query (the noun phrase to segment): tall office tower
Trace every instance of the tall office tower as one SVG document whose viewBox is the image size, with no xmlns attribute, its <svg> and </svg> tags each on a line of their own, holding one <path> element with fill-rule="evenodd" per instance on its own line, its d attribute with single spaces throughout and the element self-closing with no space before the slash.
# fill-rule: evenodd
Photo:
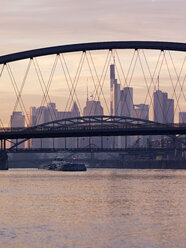
<svg viewBox="0 0 186 248">
<path fill-rule="evenodd" d="M 113 95 L 113 115 L 116 116 L 121 116 L 121 95 L 120 84 L 117 83 L 117 79 L 115 79 L 115 83 L 114 83 L 112 91 Z M 117 136 L 112 138 L 113 139 L 113 143 L 116 149 L 117 148 L 121 148 L 121 141 L 122 137 L 121 136 Z"/>
<path fill-rule="evenodd" d="M 39 106 L 41 107 L 37 108 L 36 113 L 36 117 L 37 123 L 36 123 L 37 125 L 49 122 L 51 118 L 50 117 L 49 109 L 48 108 L 44 106 Z"/>
<path fill-rule="evenodd" d="M 62 148 L 69 147 L 69 138 L 57 138 L 56 140 L 57 144 L 57 148 Z M 57 114 L 57 119 L 60 120 L 69 118 L 73 117 L 71 115 L 71 111 L 58 111 Z"/>
<path fill-rule="evenodd" d="M 49 102 L 51 103 L 48 103 L 46 108 L 45 109 L 43 115 L 44 113 L 43 119 L 44 117 L 45 122 L 52 122 L 57 120 L 58 114 L 58 110 L 56 108 L 56 104 L 53 102 Z M 57 148 L 58 146 L 58 140 L 55 138 L 46 138 L 48 139 L 43 139 L 43 146 L 46 148 Z"/>
<path fill-rule="evenodd" d="M 58 111 L 56 107 L 56 104 L 51 102 L 52 103 L 48 103 L 47 107 L 43 106 L 37 107 L 39 108 L 33 107 L 30 108 L 29 119 L 29 125 L 31 126 L 35 126 L 44 123 L 51 122 L 57 120 L 66 119 L 64 118 L 79 117 L 80 115 L 80 111 L 75 101 L 74 103 L 71 110 L 72 111 Z M 27 146 L 34 148 L 40 148 L 41 146 L 44 148 L 53 148 L 51 147 L 59 148 L 70 147 L 74 147 L 76 143 L 75 138 L 65 138 L 67 139 L 61 138 L 47 138 L 43 139 L 33 139 L 29 141 Z"/>
<path fill-rule="evenodd" d="M 174 100 L 172 99 L 168 99 L 167 102 L 167 123 L 174 123 Z"/>
<path fill-rule="evenodd" d="M 29 125 L 30 127 L 32 126 L 36 126 L 37 124 L 37 118 L 36 114 L 37 108 L 35 107 L 30 107 L 28 114 L 29 121 Z M 39 142 L 37 141 L 36 143 L 36 140 L 39 140 L 37 139 L 29 139 L 26 143 L 27 148 L 35 148 L 38 146 L 35 144 Z"/>
<path fill-rule="evenodd" d="M 179 112 L 179 123 L 181 124 L 186 123 L 186 112 Z"/>
<path fill-rule="evenodd" d="M 110 66 L 110 115 L 119 116 L 121 115 L 121 100 L 120 102 L 121 95 L 120 84 L 117 83 L 117 80 L 115 76 L 115 66 L 116 65 L 112 64 Z M 113 145 L 114 147 L 119 148 L 121 147 L 121 137 L 117 136 L 118 137 L 108 137 L 105 139 L 109 140 L 111 146 Z"/>
<path fill-rule="evenodd" d="M 170 123 L 174 123 L 174 100 L 168 98 L 168 94 L 166 92 L 162 92 L 162 91 L 158 89 L 158 90 L 154 92 L 153 96 L 154 106 L 154 121 L 160 123 L 165 124 Z M 153 136 L 153 139 L 158 140 L 165 138 L 163 137 L 165 136 L 156 135 L 158 136 Z"/>
<path fill-rule="evenodd" d="M 103 114 L 103 107 L 101 105 L 100 101 L 88 100 L 87 98 L 86 105 L 83 110 L 83 116 L 102 116 Z M 80 141 L 81 147 L 86 147 L 90 145 L 93 146 L 97 147 L 101 147 L 101 137 L 89 137 L 85 138 L 81 138 Z"/>
<path fill-rule="evenodd" d="M 174 100 L 168 98 L 168 94 L 161 91 L 162 90 L 158 90 L 153 94 L 154 106 L 154 120 L 155 122 L 164 123 L 174 123 Z"/>
<path fill-rule="evenodd" d="M 115 65 L 113 64 L 111 65 L 110 66 L 110 94 L 111 98 L 110 103 L 111 108 L 110 111 L 111 115 L 120 116 L 132 117 L 133 115 L 133 88 L 129 87 L 124 87 L 122 91 L 120 88 L 120 84 L 117 83 L 117 80 L 115 76 Z M 119 148 L 120 147 L 128 147 L 132 145 L 132 137 L 122 137 L 118 136 L 120 137 L 114 137 L 113 139 L 114 146 Z"/>
<path fill-rule="evenodd" d="M 44 106 L 42 106 L 38 108 L 37 111 L 36 115 L 37 117 L 37 124 L 41 124 L 46 123 L 52 120 L 51 119 L 49 108 Z M 46 148 L 50 148 L 50 140 L 52 139 L 47 138 L 43 138 L 45 139 L 40 139 L 39 146 L 39 147 Z"/>
<path fill-rule="evenodd" d="M 47 115 L 48 121 L 53 121 L 57 120 L 57 112 L 58 112 L 56 108 L 56 104 L 52 102 L 48 103 L 46 110 L 45 115 L 47 111 L 48 112 Z"/>
<path fill-rule="evenodd" d="M 115 66 L 116 65 L 112 64 L 110 66 L 110 86 L 112 89 L 115 79 L 116 79 L 115 76 Z"/>
<path fill-rule="evenodd" d="M 71 117 L 79 117 L 80 116 L 80 112 L 77 104 L 75 100 L 74 102 L 71 110 Z"/>
<path fill-rule="evenodd" d="M 57 111 L 57 118 L 58 120 L 67 119 L 73 117 L 79 117 L 80 115 L 80 113 L 77 103 L 74 101 L 71 111 Z M 78 138 L 56 138 L 57 148 L 64 148 L 66 147 L 73 148 L 77 147 L 77 142 Z"/>
<path fill-rule="evenodd" d="M 74 137 L 70 138 L 66 138 L 66 146 L 67 144 L 69 148 L 74 148 L 78 147 L 79 143 L 79 139 L 78 137 L 76 138 L 77 137 Z M 75 100 L 72 107 L 72 108 L 70 112 L 70 117 L 80 117 L 80 112 L 77 104 Z"/>
<path fill-rule="evenodd" d="M 120 84 L 117 83 L 117 79 L 115 79 L 115 82 L 113 86 L 113 115 L 118 116 L 122 115 L 121 114 L 121 95 Z"/>
<path fill-rule="evenodd" d="M 33 126 L 37 125 L 37 118 L 36 114 L 37 108 L 35 107 L 30 107 L 29 116 L 29 126 Z"/>
<path fill-rule="evenodd" d="M 121 92 L 120 98 L 121 106 L 121 116 L 132 117 L 133 117 L 133 88 L 129 87 L 125 87 Z M 128 136 L 123 136 L 125 137 L 121 137 L 121 147 L 125 148 L 130 147 L 132 146 L 133 142 L 133 138 Z"/>
<path fill-rule="evenodd" d="M 138 105 L 134 105 L 133 117 L 136 118 L 145 120 L 149 120 L 149 105 L 144 104 L 140 104 Z M 134 136 L 133 141 L 134 146 L 139 146 L 137 145 L 145 146 L 147 145 L 147 141 L 149 138 L 149 136 Z"/>
<path fill-rule="evenodd" d="M 186 112 L 179 112 L 179 123 L 182 124 L 186 124 Z M 185 157 L 186 159 L 186 151 L 182 152 L 182 157 Z M 183 135 L 183 136 L 185 139 L 186 141 L 186 135 Z M 185 147 L 184 143 L 183 145 L 182 143 L 182 147 Z"/>
<path fill-rule="evenodd" d="M 55 103 L 49 103 L 46 108 L 44 105 L 37 108 L 35 107 L 31 107 L 30 109 L 29 120 L 30 126 L 33 126 L 52 121 L 55 121 L 57 118 L 57 111 Z M 44 139 L 34 139 L 30 140 L 29 145 L 30 147 L 34 148 L 38 148 L 42 147 L 43 148 L 48 148 L 54 145 L 52 144 L 54 143 L 52 138 L 46 138 Z"/>
<path fill-rule="evenodd" d="M 120 100 L 121 104 L 121 116 L 132 117 L 133 117 L 133 88 L 129 87 L 125 87 L 121 92 Z"/>
<path fill-rule="evenodd" d="M 165 100 L 164 93 L 162 91 L 158 90 L 156 92 L 155 91 L 153 95 L 154 105 L 154 120 L 155 122 L 164 123 L 164 107 L 165 107 L 166 110 L 166 106 L 164 106 L 164 101 Z"/>
<path fill-rule="evenodd" d="M 114 109 L 115 101 L 114 103 L 115 95 L 114 91 L 116 91 L 115 84 L 117 84 L 117 79 L 115 77 L 115 66 L 116 65 L 112 64 L 110 66 L 110 115 L 114 115 Z"/>
<path fill-rule="evenodd" d="M 134 109 L 133 116 L 135 118 L 147 120 L 149 120 L 149 105 L 143 104 L 137 104 L 139 105 L 134 105 Z"/>
<path fill-rule="evenodd" d="M 18 127 L 25 127 L 25 116 L 21 113 L 23 112 L 13 112 L 11 116 L 10 122 L 10 126 L 13 128 Z M 24 143 L 23 143 L 19 145 L 18 148 L 24 148 Z M 17 141 L 13 139 L 12 142 L 14 143 Z M 21 139 L 19 140 L 18 141 L 18 142 L 22 140 Z"/>
<path fill-rule="evenodd" d="M 10 120 L 11 124 L 11 127 L 24 127 L 25 125 L 25 116 L 21 113 L 23 112 L 13 112 L 13 114 L 11 116 L 11 122 Z"/>
<path fill-rule="evenodd" d="M 101 105 L 100 101 L 89 100 L 87 99 L 86 105 L 83 110 L 83 115 L 86 116 L 92 116 L 101 115 L 99 116 L 103 115 L 103 107 Z"/>
<path fill-rule="evenodd" d="M 34 107 L 30 107 L 30 111 L 29 120 L 30 126 L 35 126 L 40 124 L 45 123 L 50 121 L 50 117 L 48 108 L 44 106 L 42 106 L 38 108 Z M 29 146 L 33 148 L 40 148 L 40 147 L 44 148 L 48 148 L 49 146 L 49 139 L 43 139 L 33 138 L 35 139 L 31 139 L 29 143 Z"/>
</svg>

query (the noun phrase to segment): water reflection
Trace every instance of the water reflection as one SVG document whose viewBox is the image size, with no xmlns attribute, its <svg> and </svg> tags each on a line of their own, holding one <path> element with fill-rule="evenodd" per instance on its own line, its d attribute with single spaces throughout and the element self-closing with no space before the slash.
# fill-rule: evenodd
<svg viewBox="0 0 186 248">
<path fill-rule="evenodd" d="M 186 214 L 185 210 L 186 200 L 186 171 L 158 170 L 111 170 L 103 169 L 97 170 L 91 169 L 84 173 L 76 173 L 60 172 L 40 170 L 10 170 L 7 172 L 0 172 L 0 198 L 1 202 L 0 221 L 0 240 L 5 248 L 14 247 L 108 247 L 184 247 L 185 243 Z"/>
</svg>

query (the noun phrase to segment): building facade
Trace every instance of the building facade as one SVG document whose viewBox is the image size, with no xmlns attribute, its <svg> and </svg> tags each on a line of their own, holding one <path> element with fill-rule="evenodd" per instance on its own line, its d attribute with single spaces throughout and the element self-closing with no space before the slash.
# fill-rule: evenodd
<svg viewBox="0 0 186 248">
<path fill-rule="evenodd" d="M 186 123 L 186 112 L 179 112 L 179 123 L 182 124 Z"/>
<path fill-rule="evenodd" d="M 101 105 L 100 101 L 90 100 L 87 97 L 86 105 L 83 110 L 83 116 L 103 116 L 104 112 L 103 111 L 103 107 Z M 84 138 L 80 138 L 80 144 L 82 148 L 89 147 L 89 146 L 94 147 L 101 147 L 104 138 L 105 141 L 105 137 L 82 137 Z"/>
<path fill-rule="evenodd" d="M 50 103 L 46 106 L 41 106 L 37 108 L 36 107 L 32 107 L 30 108 L 29 117 L 29 124 L 30 126 L 34 126 L 49 122 L 53 122 L 52 121 L 65 119 L 73 117 L 79 117 L 80 113 L 77 105 L 74 101 L 71 111 L 58 111 L 55 103 Z M 77 142 L 75 138 L 46 138 L 44 139 L 32 139 L 28 142 L 28 146 L 31 148 L 56 148 L 75 147 Z"/>
<path fill-rule="evenodd" d="M 174 123 L 174 100 L 168 98 L 168 93 L 164 92 L 160 91 L 162 90 L 158 90 L 153 93 L 154 106 L 154 121 L 160 123 L 164 124 L 169 123 Z"/>
<path fill-rule="evenodd" d="M 18 112 L 14 111 L 11 116 L 10 119 L 10 124 L 11 128 L 22 127 L 20 128 L 25 127 L 25 116 L 21 113 L 23 112 Z M 25 146 L 25 144 L 23 143 L 19 145 L 18 148 L 24 148 Z M 13 144 L 17 142 L 21 141 L 21 139 L 19 140 L 13 140 L 15 139 L 11 140 L 11 141 Z"/>
<path fill-rule="evenodd" d="M 118 116 L 133 117 L 133 88 L 131 87 L 125 87 L 122 89 L 115 76 L 115 65 L 113 64 L 111 65 L 110 66 L 110 97 L 111 95 L 110 104 L 111 108 L 110 111 L 111 115 Z M 117 148 L 131 147 L 133 142 L 133 141 L 132 137 L 126 137 L 128 136 L 123 137 L 119 136 L 117 137 L 113 137 L 113 145 Z"/>
<path fill-rule="evenodd" d="M 139 105 L 134 105 L 133 116 L 135 118 L 146 120 L 149 120 L 149 105 L 143 104 L 137 104 Z M 139 147 L 137 146 L 143 146 L 143 147 L 147 146 L 147 142 L 149 138 L 149 136 L 134 136 L 133 141 L 133 146 Z"/>
</svg>

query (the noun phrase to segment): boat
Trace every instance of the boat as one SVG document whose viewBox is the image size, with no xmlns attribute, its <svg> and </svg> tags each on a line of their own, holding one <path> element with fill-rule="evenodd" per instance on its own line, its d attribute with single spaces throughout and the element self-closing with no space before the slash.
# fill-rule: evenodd
<svg viewBox="0 0 186 248">
<path fill-rule="evenodd" d="M 78 163 L 68 162 L 63 159 L 64 158 L 58 157 L 54 159 L 50 165 L 49 164 L 47 168 L 48 170 L 63 171 L 86 171 L 87 169 L 85 165 L 86 164 L 80 163 Z"/>
</svg>

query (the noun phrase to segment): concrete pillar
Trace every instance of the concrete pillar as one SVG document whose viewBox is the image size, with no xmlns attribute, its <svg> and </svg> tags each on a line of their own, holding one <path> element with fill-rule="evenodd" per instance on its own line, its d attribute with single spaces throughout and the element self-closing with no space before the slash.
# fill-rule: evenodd
<svg viewBox="0 0 186 248">
<path fill-rule="evenodd" d="M 93 152 L 91 152 L 90 166 L 91 167 L 95 167 L 95 153 Z"/>
<path fill-rule="evenodd" d="M 1 151 L 0 154 L 0 170 L 8 170 L 8 156 L 6 152 L 5 151 Z"/>
</svg>

